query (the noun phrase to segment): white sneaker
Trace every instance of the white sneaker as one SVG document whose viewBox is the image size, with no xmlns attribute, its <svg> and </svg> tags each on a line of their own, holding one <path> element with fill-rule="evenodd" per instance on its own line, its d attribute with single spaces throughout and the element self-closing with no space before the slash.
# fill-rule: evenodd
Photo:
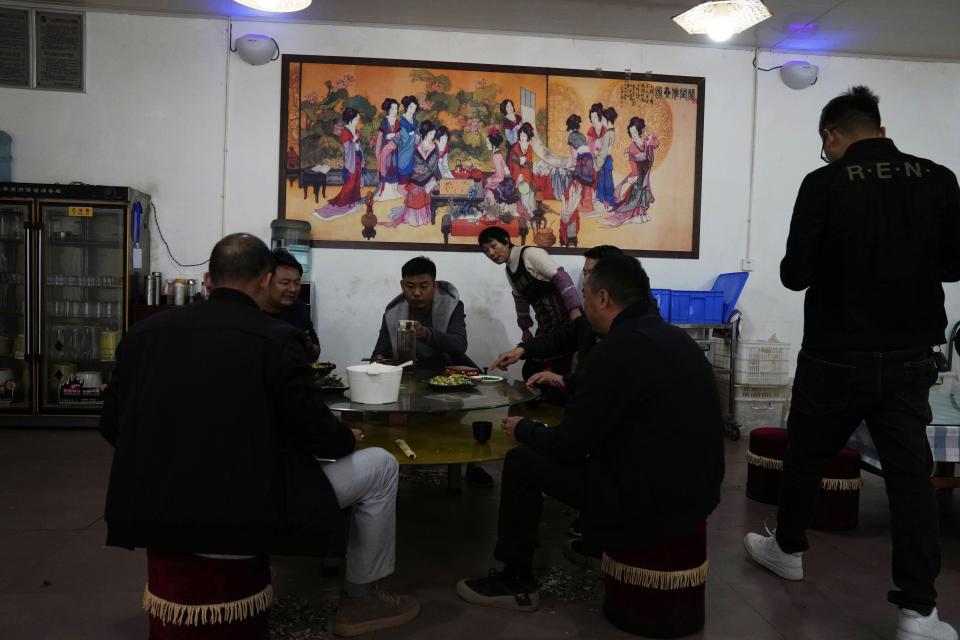
<svg viewBox="0 0 960 640">
<path fill-rule="evenodd" d="M 898 623 L 896 640 L 958 640 L 958 635 L 952 626 L 945 622 L 939 620 L 936 607 L 929 616 L 923 616 L 915 611 L 907 609 L 900 609 Z"/>
<path fill-rule="evenodd" d="M 786 553 L 782 551 L 774 536 L 768 529 L 768 536 L 748 532 L 744 538 L 744 546 L 749 556 L 758 563 L 784 579 L 798 581 L 803 579 L 802 552 Z"/>
</svg>

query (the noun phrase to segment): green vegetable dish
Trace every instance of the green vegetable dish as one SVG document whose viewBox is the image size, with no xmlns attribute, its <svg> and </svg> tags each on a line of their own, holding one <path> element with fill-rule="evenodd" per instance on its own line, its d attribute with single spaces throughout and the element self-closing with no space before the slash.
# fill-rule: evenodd
<svg viewBox="0 0 960 640">
<path fill-rule="evenodd" d="M 346 386 L 340 377 L 336 375 L 330 375 L 317 379 L 316 382 L 319 386 L 326 388 L 335 388 L 346 387 Z"/>
<path fill-rule="evenodd" d="M 471 383 L 470 379 L 466 376 L 457 374 L 446 376 L 437 376 L 430 378 L 429 383 L 436 386 L 459 386 L 470 385 Z"/>
</svg>

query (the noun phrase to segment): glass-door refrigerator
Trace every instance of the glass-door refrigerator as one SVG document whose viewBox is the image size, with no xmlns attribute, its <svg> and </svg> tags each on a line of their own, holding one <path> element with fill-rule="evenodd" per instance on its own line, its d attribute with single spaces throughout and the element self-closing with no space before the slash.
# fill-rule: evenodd
<svg viewBox="0 0 960 640">
<path fill-rule="evenodd" d="M 0 240 L 6 267 L 0 264 L 0 323 L 0 420 L 3 425 L 67 426 L 92 424 L 102 407 L 102 391 L 114 367 L 116 346 L 130 322 L 130 306 L 142 296 L 143 276 L 149 272 L 149 195 L 126 187 L 0 183 Z M 3 354 L 6 339 L 11 343 L 8 355 Z M 11 394 L 9 401 L 2 395 L 7 388 Z M 7 376 L 13 384 L 2 383 Z"/>
</svg>

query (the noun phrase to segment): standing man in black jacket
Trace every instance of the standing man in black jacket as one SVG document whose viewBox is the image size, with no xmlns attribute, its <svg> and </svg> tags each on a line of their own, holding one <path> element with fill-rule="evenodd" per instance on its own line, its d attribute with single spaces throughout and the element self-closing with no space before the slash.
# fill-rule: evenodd
<svg viewBox="0 0 960 640">
<path fill-rule="evenodd" d="M 379 447 L 354 451 L 363 434 L 340 423 L 326 406 L 315 384 L 300 330 L 259 311 L 271 277 L 272 257 L 264 242 L 247 234 L 232 234 L 219 241 L 212 251 L 208 278 L 213 287 L 209 300 L 152 316 L 132 327 L 117 348 L 117 362 L 106 395 L 99 430 L 115 448 L 106 502 L 107 545 L 152 548 L 175 553 L 258 555 L 273 552 L 300 555 L 319 555 L 342 546 L 342 508 L 351 507 L 351 528 L 347 544 L 346 593 L 342 598 L 332 627 L 338 635 L 357 635 L 400 624 L 416 616 L 420 606 L 414 598 L 386 593 L 376 582 L 393 572 L 395 552 L 395 512 L 398 466 L 394 457 Z M 322 466 L 313 456 L 338 460 Z"/>
<path fill-rule="evenodd" d="M 954 245 L 960 236 L 960 190 L 953 172 L 929 160 L 901 153 L 885 135 L 875 94 L 860 85 L 830 101 L 822 111 L 818 129 L 827 166 L 806 175 L 798 193 L 780 276 L 786 288 L 806 292 L 802 349 L 799 353 L 788 425 L 790 446 L 784 463 L 776 535 L 747 534 L 744 543 L 750 557 L 784 579 L 801 580 L 803 575 L 801 555 L 809 546 L 804 532 L 814 514 L 822 475 L 860 423 L 865 420 L 880 455 L 890 504 L 894 589 L 887 598 L 900 607 L 897 640 L 957 639 L 954 628 L 938 619 L 934 581 L 940 570 L 937 511 L 934 490 L 929 479 L 933 464 L 925 428 L 932 418 L 927 395 L 937 376 L 931 346 L 943 343 L 946 324 L 942 283 L 960 280 L 960 254 Z"/>
<path fill-rule="evenodd" d="M 502 429 L 522 445 L 508 452 L 503 469 L 497 544 L 493 556 L 506 566 L 484 578 L 460 580 L 456 592 L 467 601 L 486 606 L 532 611 L 539 607 L 539 595 L 532 568 L 544 492 L 581 510 L 584 537 L 603 551 L 642 548 L 687 533 L 703 523 L 719 501 L 723 473 L 722 418 L 712 368 L 697 345 L 682 329 L 666 324 L 650 301 L 649 281 L 638 260 L 621 254 L 602 257 L 584 281 L 585 315 L 601 341 L 591 350 L 560 424 L 552 428 L 521 417 L 504 418 Z"/>
</svg>

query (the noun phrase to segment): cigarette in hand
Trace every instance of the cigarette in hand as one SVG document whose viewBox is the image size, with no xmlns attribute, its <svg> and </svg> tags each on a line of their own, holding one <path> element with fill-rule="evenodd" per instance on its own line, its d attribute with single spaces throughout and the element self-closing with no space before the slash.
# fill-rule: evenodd
<svg viewBox="0 0 960 640">
<path fill-rule="evenodd" d="M 403 453 L 410 459 L 416 459 L 416 454 L 407 444 L 404 439 L 397 439 L 396 443 Z"/>
</svg>

